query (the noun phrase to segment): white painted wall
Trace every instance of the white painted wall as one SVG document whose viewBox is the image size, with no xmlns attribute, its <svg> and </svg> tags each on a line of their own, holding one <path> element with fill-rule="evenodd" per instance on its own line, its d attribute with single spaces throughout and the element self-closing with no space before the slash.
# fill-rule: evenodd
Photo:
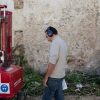
<svg viewBox="0 0 100 100">
<path fill-rule="evenodd" d="M 59 34 L 65 41 L 68 46 L 68 64 L 70 69 L 76 69 L 76 68 L 80 69 L 84 69 L 88 67 L 94 66 L 95 67 L 100 60 L 99 58 L 100 52 L 100 42 L 99 44 L 100 38 L 100 0 L 4 0 L 0 0 L 0 4 L 5 4 L 8 6 L 8 10 L 11 10 L 13 13 L 13 45 L 15 45 L 19 40 L 19 44 L 24 44 L 25 50 L 25 56 L 27 59 L 30 66 L 39 71 L 42 73 L 43 72 L 47 69 L 47 62 L 49 49 L 50 43 L 48 43 L 45 37 L 44 33 L 45 29 L 49 26 L 53 26 L 58 29 Z M 22 1 L 23 1 L 23 8 L 19 9 L 15 9 L 14 6 L 17 2 L 20 6 Z M 14 32 L 20 30 L 24 31 L 22 32 Z"/>
</svg>

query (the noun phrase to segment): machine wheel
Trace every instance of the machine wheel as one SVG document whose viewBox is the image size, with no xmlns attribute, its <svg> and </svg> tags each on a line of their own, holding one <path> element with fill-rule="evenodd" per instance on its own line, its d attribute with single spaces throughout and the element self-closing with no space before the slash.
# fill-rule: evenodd
<svg viewBox="0 0 100 100">
<path fill-rule="evenodd" d="M 22 92 L 20 91 L 10 100 L 22 100 Z"/>
<path fill-rule="evenodd" d="M 10 99 L 4 98 L 0 98 L 0 100 L 23 100 L 22 97 L 22 92 L 20 90 L 14 97 Z"/>
<path fill-rule="evenodd" d="M 17 94 L 17 99 L 15 100 L 22 100 L 22 92 L 20 90 Z"/>
</svg>

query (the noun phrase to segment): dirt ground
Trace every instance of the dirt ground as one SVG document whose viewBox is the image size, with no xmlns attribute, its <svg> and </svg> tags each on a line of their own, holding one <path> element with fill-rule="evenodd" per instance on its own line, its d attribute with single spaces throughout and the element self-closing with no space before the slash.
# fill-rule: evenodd
<svg viewBox="0 0 100 100">
<path fill-rule="evenodd" d="M 69 95 L 71 96 L 68 95 L 66 96 L 64 96 L 64 100 L 100 100 L 100 97 L 94 96 L 95 95 L 87 96 L 79 96 L 81 97 L 77 96 L 73 96 Z M 41 100 L 41 96 L 37 97 L 28 97 L 27 100 Z M 52 98 L 52 100 L 53 100 L 53 99 Z"/>
</svg>

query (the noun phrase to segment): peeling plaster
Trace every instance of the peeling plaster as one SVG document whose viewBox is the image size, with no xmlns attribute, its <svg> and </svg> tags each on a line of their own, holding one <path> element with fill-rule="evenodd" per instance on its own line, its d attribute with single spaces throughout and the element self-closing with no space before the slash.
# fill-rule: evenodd
<svg viewBox="0 0 100 100">
<path fill-rule="evenodd" d="M 98 57 L 91 60 L 90 61 L 91 57 L 96 56 L 95 54 L 100 50 L 100 0 L 51 0 L 23 0 L 23 7 L 20 9 L 14 9 L 13 5 L 12 7 L 13 11 L 13 33 L 17 30 L 23 30 L 23 36 L 22 38 L 25 49 L 25 55 L 28 61 L 29 65 L 35 69 L 35 70 L 40 71 L 43 73 L 46 71 L 47 67 L 48 55 L 50 43 L 46 40 L 44 33 L 45 29 L 49 26 L 53 26 L 58 29 L 59 34 L 65 41 L 68 47 L 68 61 L 70 61 L 67 67 L 71 69 L 76 68 L 76 67 L 80 69 L 80 68 L 84 69 L 88 66 L 95 65 L 94 68 L 96 65 L 96 60 L 99 61 Z M 14 44 L 13 45 L 17 44 L 16 43 L 16 39 L 13 40 Z M 7 2 L 5 1 L 7 0 L 0 0 L 1 5 L 3 1 Z M 41 67 L 44 70 L 40 70 Z M 10 4 L 7 5 L 10 6 Z"/>
</svg>

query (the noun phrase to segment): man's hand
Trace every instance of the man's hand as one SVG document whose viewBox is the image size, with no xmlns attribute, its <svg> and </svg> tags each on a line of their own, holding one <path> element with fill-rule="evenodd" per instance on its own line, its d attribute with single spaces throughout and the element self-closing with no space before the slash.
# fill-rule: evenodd
<svg viewBox="0 0 100 100">
<path fill-rule="evenodd" d="M 48 87 L 47 84 L 48 78 L 45 77 L 43 83 L 44 86 L 47 87 Z"/>
<path fill-rule="evenodd" d="M 43 84 L 46 88 L 47 86 L 47 84 L 46 84 L 48 80 L 48 78 L 52 72 L 55 66 L 54 64 L 50 63 L 49 62 L 47 72 L 44 79 Z"/>
</svg>

